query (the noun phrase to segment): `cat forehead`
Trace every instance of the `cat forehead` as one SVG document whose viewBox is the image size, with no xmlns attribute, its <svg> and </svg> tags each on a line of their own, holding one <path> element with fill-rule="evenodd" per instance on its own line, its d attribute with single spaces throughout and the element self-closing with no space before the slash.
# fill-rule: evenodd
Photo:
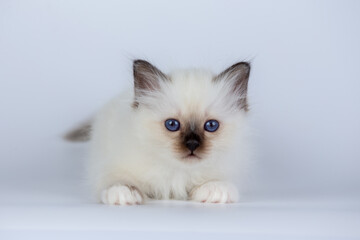
<svg viewBox="0 0 360 240">
<path fill-rule="evenodd" d="M 189 69 L 185 70 L 177 70 L 170 73 L 169 75 L 174 84 L 184 83 L 191 84 L 211 82 L 214 76 L 214 75 L 211 71 L 204 69 Z"/>
<path fill-rule="evenodd" d="M 223 81 L 214 81 L 215 76 L 210 70 L 196 69 L 191 70 L 178 70 L 167 75 L 170 81 L 160 81 L 160 90 L 157 92 L 153 92 L 155 97 L 150 105 L 152 109 L 156 109 L 156 111 L 159 115 L 159 117 L 165 118 L 170 116 L 189 119 L 200 119 L 209 118 L 226 115 L 232 102 L 232 97 L 224 87 Z"/>
<path fill-rule="evenodd" d="M 197 105 L 200 107 L 207 102 L 209 98 L 213 93 L 215 85 L 213 81 L 214 76 L 212 72 L 206 70 L 198 69 L 190 70 L 177 71 L 170 74 L 171 84 L 171 93 L 170 97 L 174 97 L 178 104 L 187 106 L 192 105 Z"/>
</svg>

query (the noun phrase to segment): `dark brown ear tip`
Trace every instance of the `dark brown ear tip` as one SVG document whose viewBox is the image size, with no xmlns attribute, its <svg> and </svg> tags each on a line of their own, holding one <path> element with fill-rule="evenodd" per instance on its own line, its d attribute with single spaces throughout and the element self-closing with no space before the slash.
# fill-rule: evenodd
<svg viewBox="0 0 360 240">
<path fill-rule="evenodd" d="M 150 63 L 144 60 L 140 59 L 137 59 L 133 61 L 133 65 L 134 67 L 148 65 L 152 65 Z"/>
<path fill-rule="evenodd" d="M 239 62 L 233 65 L 232 67 L 237 68 L 244 68 L 248 70 L 249 72 L 251 68 L 251 63 L 249 62 L 242 61 L 244 62 Z"/>
</svg>

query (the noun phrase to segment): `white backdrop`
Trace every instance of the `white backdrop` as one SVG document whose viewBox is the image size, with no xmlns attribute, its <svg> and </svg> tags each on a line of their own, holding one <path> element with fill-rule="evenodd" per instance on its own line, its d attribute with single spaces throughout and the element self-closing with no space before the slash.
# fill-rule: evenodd
<svg viewBox="0 0 360 240">
<path fill-rule="evenodd" d="M 210 67 L 217 73 L 237 61 L 251 60 L 253 66 L 250 81 L 249 91 L 252 107 L 251 122 L 257 133 L 257 186 L 253 192 L 260 194 L 272 193 L 283 194 L 297 193 L 306 194 L 347 194 L 359 193 L 360 185 L 360 95 L 360 1 L 144 1 L 13 1 L 1 0 L 0 5 L 0 182 L 2 186 L 28 186 L 28 190 L 40 188 L 41 183 L 65 183 L 69 180 L 80 179 L 79 174 L 87 145 L 73 145 L 61 142 L 60 137 L 65 131 L 92 114 L 104 103 L 132 82 L 132 59 L 144 58 L 152 62 L 165 72 L 178 67 Z"/>
</svg>

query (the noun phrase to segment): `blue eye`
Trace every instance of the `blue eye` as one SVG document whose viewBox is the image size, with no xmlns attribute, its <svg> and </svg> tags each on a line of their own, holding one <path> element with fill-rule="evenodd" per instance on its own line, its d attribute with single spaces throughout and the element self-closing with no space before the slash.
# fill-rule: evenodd
<svg viewBox="0 0 360 240">
<path fill-rule="evenodd" d="M 220 124 L 219 123 L 218 121 L 214 120 L 211 120 L 207 121 L 204 125 L 204 129 L 209 132 L 214 132 L 218 129 Z"/>
<path fill-rule="evenodd" d="M 177 120 L 173 119 L 169 119 L 165 121 L 165 127 L 170 131 L 178 131 L 180 127 L 180 122 Z"/>
</svg>

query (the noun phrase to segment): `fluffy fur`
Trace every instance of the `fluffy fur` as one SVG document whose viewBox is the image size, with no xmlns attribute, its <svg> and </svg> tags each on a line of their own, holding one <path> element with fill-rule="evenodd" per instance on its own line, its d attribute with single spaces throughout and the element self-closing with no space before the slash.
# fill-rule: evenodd
<svg viewBox="0 0 360 240">
<path fill-rule="evenodd" d="M 234 185 L 234 181 L 244 174 L 248 161 L 247 144 L 247 129 L 246 118 L 247 112 L 246 91 L 250 68 L 249 64 L 241 63 L 234 65 L 219 75 L 215 75 L 205 70 L 190 70 L 176 71 L 168 75 L 164 74 L 147 62 L 139 60 L 134 62 L 135 91 L 127 91 L 107 104 L 97 115 L 92 125 L 91 144 L 91 155 L 87 170 L 89 182 L 100 201 L 106 204 L 141 204 L 148 198 L 190 200 L 201 202 L 222 203 L 236 202 L 239 198 L 238 187 Z M 195 151 L 197 157 L 189 156 L 188 150 L 183 144 L 183 135 L 196 130 L 202 139 L 200 148 Z M 173 132 L 166 129 L 164 123 L 169 117 L 179 120 L 181 126 L 179 131 Z M 204 123 L 210 119 L 216 119 L 221 124 L 217 132 L 208 132 L 204 130 Z"/>
</svg>

